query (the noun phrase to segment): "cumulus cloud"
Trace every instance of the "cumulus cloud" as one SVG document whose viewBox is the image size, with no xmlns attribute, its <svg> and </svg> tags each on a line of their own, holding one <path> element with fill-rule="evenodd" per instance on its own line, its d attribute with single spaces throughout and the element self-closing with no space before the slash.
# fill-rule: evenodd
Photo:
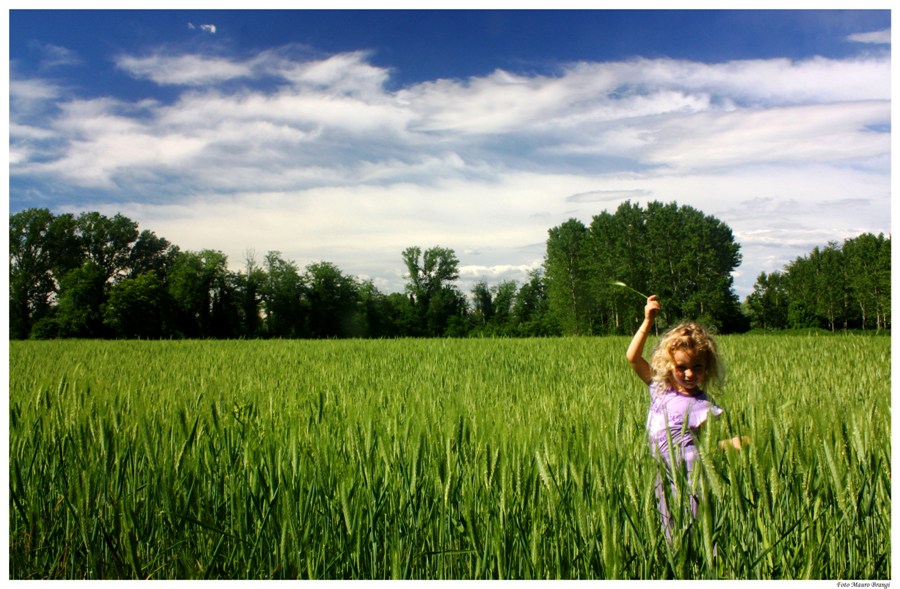
<svg viewBox="0 0 900 589">
<path fill-rule="evenodd" d="M 401 289 L 400 251 L 411 245 L 443 245 L 468 254 L 461 262 L 466 281 L 492 277 L 523 280 L 541 257 L 547 230 L 573 216 L 584 221 L 629 199 L 677 200 L 718 216 L 746 241 L 742 274 L 752 283 L 757 268 L 772 256 L 768 242 L 815 218 L 817 226 L 797 230 L 796 248 L 827 234 L 889 227 L 890 113 L 890 56 L 854 59 L 760 60 L 708 64 L 668 59 L 569 64 L 553 75 L 523 75 L 502 71 L 463 80 L 434 80 L 389 91 L 390 70 L 372 64 L 366 51 L 315 57 L 294 46 L 241 57 L 164 53 L 117 56 L 116 65 L 124 73 L 174 90 L 172 101 L 68 98 L 52 82 L 16 75 L 11 79 L 10 176 L 44 184 L 47 190 L 102 190 L 106 197 L 79 206 L 126 214 L 186 249 L 217 248 L 239 266 L 245 249 L 277 250 L 301 264 L 327 259 L 348 272 L 378 277 L 380 287 Z M 53 105 L 53 116 L 33 116 L 39 105 Z M 825 201 L 834 203 L 828 212 L 819 209 Z"/>
</svg>

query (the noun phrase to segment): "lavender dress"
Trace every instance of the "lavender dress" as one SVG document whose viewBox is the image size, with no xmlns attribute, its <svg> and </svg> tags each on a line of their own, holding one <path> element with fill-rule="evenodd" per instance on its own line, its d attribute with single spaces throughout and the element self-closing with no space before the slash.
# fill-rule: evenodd
<svg viewBox="0 0 900 589">
<path fill-rule="evenodd" d="M 684 462 L 690 481 L 690 475 L 698 454 L 695 441 L 695 434 L 710 416 L 715 417 L 723 413 L 723 409 L 709 401 L 703 390 L 694 395 L 683 394 L 666 384 L 653 381 L 649 386 L 651 401 L 646 424 L 652 454 L 662 460 L 666 466 L 666 473 L 674 495 L 676 489 L 675 480 L 672 474 L 671 454 L 675 459 L 677 465 Z M 659 502 L 659 508 L 666 531 L 667 538 L 671 539 L 672 524 L 663 489 L 661 476 L 657 481 L 656 495 Z M 693 493 L 690 499 L 692 515 L 696 518 L 697 508 L 697 500 Z M 669 437 L 673 446 L 670 454 Z"/>
</svg>

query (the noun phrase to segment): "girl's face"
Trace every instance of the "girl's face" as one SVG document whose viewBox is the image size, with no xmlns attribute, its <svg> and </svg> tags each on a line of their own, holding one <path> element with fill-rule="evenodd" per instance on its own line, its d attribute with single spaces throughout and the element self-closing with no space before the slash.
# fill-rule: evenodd
<svg viewBox="0 0 900 589">
<path fill-rule="evenodd" d="M 673 379 L 678 388 L 683 392 L 692 393 L 696 391 L 702 384 L 705 376 L 706 362 L 705 354 L 701 352 L 697 352 L 678 349 L 672 354 L 673 366 L 671 373 Z"/>
</svg>

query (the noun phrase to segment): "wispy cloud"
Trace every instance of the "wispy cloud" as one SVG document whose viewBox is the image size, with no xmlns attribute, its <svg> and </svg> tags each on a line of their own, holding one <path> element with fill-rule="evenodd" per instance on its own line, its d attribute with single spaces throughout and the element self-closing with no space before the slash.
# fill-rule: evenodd
<svg viewBox="0 0 900 589">
<path fill-rule="evenodd" d="M 227 59 L 194 55 L 183 55 L 171 56 L 158 54 L 144 57 L 121 55 L 115 60 L 117 67 L 137 78 L 146 78 L 160 85 L 204 86 L 243 77 L 252 76 L 252 67 L 247 64 Z"/>
<path fill-rule="evenodd" d="M 39 67 L 44 70 L 52 69 L 62 67 L 77 66 L 82 64 L 82 60 L 77 53 L 67 48 L 47 43 L 39 43 L 33 41 L 29 45 L 32 50 L 37 51 L 40 55 Z"/>
<path fill-rule="evenodd" d="M 215 24 L 205 24 L 195 25 L 189 22 L 187 26 L 192 30 L 196 30 L 198 29 L 204 32 L 211 34 L 215 34 L 217 29 Z"/>
<path fill-rule="evenodd" d="M 9 93 L 12 100 L 29 105 L 37 103 L 45 103 L 48 101 L 55 100 L 61 96 L 62 90 L 57 84 L 49 81 L 36 78 L 30 79 L 11 79 L 9 86 Z"/>
<path fill-rule="evenodd" d="M 719 216 L 747 239 L 742 272 L 751 280 L 772 254 L 759 249 L 788 229 L 771 226 L 773 203 L 797 203 L 778 220 L 803 224 L 818 203 L 858 197 L 866 206 L 833 205 L 836 211 L 817 214 L 820 235 L 883 227 L 889 216 L 890 135 L 890 112 L 890 56 L 884 55 L 855 59 L 761 60 L 709 64 L 667 59 L 570 64 L 553 75 L 523 75 L 502 71 L 463 80 L 441 79 L 389 91 L 390 70 L 373 65 L 366 51 L 314 57 L 299 47 L 284 47 L 245 57 L 166 53 L 118 56 L 115 65 L 128 74 L 174 90 L 177 98 L 169 102 L 66 98 L 54 84 L 17 75 L 11 81 L 10 176 L 71 192 L 101 190 L 106 198 L 77 205 L 124 213 L 185 248 L 220 248 L 238 265 L 245 249 L 278 250 L 302 264 L 327 258 L 349 272 L 377 276 L 386 288 L 402 288 L 398 256 L 405 246 L 440 244 L 473 254 L 462 262 L 466 277 L 520 277 L 537 263 L 547 229 L 571 216 L 585 219 L 628 199 L 678 200 Z M 53 116 L 33 116 L 41 107 L 53 104 Z"/>
<path fill-rule="evenodd" d="M 891 29 L 886 29 L 884 30 L 856 34 L 848 36 L 847 38 L 850 42 L 873 44 L 882 44 L 887 45 L 891 44 Z"/>
</svg>

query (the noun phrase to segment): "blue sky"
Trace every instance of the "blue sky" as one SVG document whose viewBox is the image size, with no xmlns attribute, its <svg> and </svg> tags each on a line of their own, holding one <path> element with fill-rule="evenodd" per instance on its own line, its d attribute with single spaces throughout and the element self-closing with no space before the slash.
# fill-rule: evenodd
<svg viewBox="0 0 900 589">
<path fill-rule="evenodd" d="M 669 11 L 655 10 L 267 11 L 239 10 L 10 10 L 9 15 L 9 212 L 44 206 L 58 213 L 97 210 L 110 215 L 120 212 L 187 250 L 220 249 L 238 269 L 252 250 L 258 260 L 274 249 L 301 266 L 324 259 L 391 292 L 403 289 L 401 251 L 411 245 L 452 247 L 460 260 L 463 291 L 477 281 L 524 280 L 528 270 L 541 265 L 548 229 L 574 216 L 588 224 L 592 216 L 626 201 L 675 201 L 701 209 L 733 227 L 745 261 L 735 274 L 736 291 L 743 299 L 760 271 L 772 271 L 811 249 L 867 231 L 890 233 L 890 10 Z"/>
</svg>

